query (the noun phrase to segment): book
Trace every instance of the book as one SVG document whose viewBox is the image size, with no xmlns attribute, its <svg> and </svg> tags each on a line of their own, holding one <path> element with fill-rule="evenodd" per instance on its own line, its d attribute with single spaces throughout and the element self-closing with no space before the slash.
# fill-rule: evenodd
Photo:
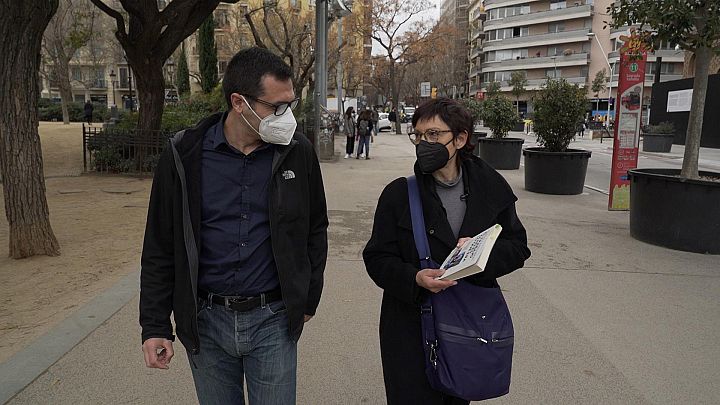
<svg viewBox="0 0 720 405">
<path fill-rule="evenodd" d="M 502 225 L 496 224 L 469 240 L 460 248 L 455 248 L 445 260 L 439 268 L 446 270 L 444 274 L 437 279 L 441 280 L 456 280 L 479 273 L 484 271 L 490 254 L 494 245 L 502 230 Z"/>
</svg>

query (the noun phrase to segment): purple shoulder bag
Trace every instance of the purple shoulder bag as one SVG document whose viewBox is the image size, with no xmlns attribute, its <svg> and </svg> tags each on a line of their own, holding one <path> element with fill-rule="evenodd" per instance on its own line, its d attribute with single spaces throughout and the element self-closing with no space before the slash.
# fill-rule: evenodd
<svg viewBox="0 0 720 405">
<path fill-rule="evenodd" d="M 499 287 L 491 288 L 481 287 L 459 279 L 457 285 L 435 294 L 430 294 L 421 306 L 422 337 L 425 355 L 426 374 L 432 387 L 441 392 L 470 401 L 499 397 L 509 392 L 514 338 L 513 326 L 509 310 Z M 428 268 L 438 269 L 439 265 L 432 260 L 426 232 L 421 202 L 416 176 L 409 176 L 407 180 L 413 232 L 416 246 L 420 259 L 421 269 Z"/>
</svg>

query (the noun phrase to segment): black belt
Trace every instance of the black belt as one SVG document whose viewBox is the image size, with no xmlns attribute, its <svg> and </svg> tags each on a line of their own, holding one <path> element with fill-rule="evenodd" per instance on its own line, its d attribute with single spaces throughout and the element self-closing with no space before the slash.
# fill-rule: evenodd
<svg viewBox="0 0 720 405">
<path fill-rule="evenodd" d="M 269 292 L 260 294 L 259 296 L 250 297 L 234 296 L 224 296 L 212 294 L 202 291 L 198 291 L 198 296 L 203 299 L 212 301 L 212 303 L 217 304 L 238 312 L 245 312 L 256 308 L 262 305 L 282 299 L 281 291 L 279 288 Z"/>
</svg>

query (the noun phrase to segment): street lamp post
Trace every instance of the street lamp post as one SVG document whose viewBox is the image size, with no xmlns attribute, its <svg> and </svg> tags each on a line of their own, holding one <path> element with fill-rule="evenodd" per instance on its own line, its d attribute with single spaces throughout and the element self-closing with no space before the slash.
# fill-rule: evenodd
<svg viewBox="0 0 720 405">
<path fill-rule="evenodd" d="M 116 74 L 113 69 L 111 72 L 109 75 L 111 79 L 112 90 L 113 102 L 113 107 L 116 107 L 115 88 L 115 79 L 117 75 Z"/>
<path fill-rule="evenodd" d="M 611 65 L 607 56 L 599 40 L 595 34 L 591 32 L 592 33 L 588 33 L 588 37 L 591 37 L 595 39 L 608 66 L 610 70 L 610 74 L 608 84 L 608 102 L 607 117 L 605 121 L 605 126 L 609 128 L 610 115 L 611 107 L 610 107 L 612 88 L 612 81 L 614 73 L 614 64 Z"/>
</svg>

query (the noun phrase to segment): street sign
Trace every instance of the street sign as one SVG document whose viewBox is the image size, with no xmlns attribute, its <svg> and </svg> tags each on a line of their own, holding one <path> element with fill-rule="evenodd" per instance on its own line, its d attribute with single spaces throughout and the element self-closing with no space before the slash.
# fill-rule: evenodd
<svg viewBox="0 0 720 405">
<path fill-rule="evenodd" d="M 642 115 L 642 105 L 647 55 L 647 51 L 635 34 L 623 41 L 625 45 L 620 49 L 620 70 L 616 111 L 616 118 L 614 128 L 614 139 L 611 178 L 608 206 L 608 210 L 630 210 L 630 183 L 627 172 L 637 167 L 638 160 L 640 128 Z"/>
<path fill-rule="evenodd" d="M 420 96 L 423 97 L 430 97 L 431 95 L 431 83 L 429 82 L 421 82 L 420 87 Z"/>
</svg>

